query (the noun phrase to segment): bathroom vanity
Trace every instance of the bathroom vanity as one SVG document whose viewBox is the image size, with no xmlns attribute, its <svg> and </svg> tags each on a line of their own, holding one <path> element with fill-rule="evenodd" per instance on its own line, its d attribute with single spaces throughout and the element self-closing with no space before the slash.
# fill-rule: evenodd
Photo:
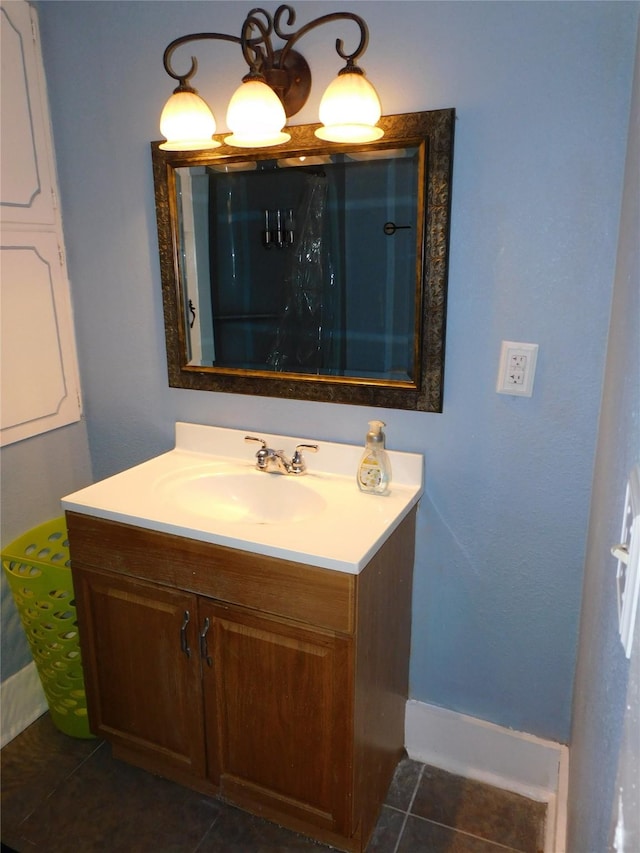
<svg viewBox="0 0 640 853">
<path fill-rule="evenodd" d="M 416 506 L 422 491 L 422 456 L 390 452 L 395 479 L 389 497 L 366 496 L 356 488 L 355 469 L 361 448 L 320 442 L 307 474 L 300 478 L 258 472 L 240 431 L 178 424 L 175 451 L 64 498 L 91 729 L 111 743 L 114 756 L 211 795 L 217 795 L 248 810 L 347 851 L 364 851 L 404 745 L 404 718 L 407 693 Z M 262 494 L 259 499 L 296 511 L 308 507 L 299 519 L 256 520 L 255 505 L 248 515 L 237 510 L 259 489 L 295 495 L 291 503 Z M 206 505 L 205 495 L 213 492 L 224 477 L 226 503 Z M 296 439 L 266 436 L 292 449 Z M 320 500 L 306 503 L 306 490 Z"/>
</svg>

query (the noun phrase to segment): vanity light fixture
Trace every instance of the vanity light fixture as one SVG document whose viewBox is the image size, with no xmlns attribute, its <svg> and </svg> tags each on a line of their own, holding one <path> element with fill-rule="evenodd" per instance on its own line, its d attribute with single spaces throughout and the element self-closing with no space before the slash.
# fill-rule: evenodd
<svg viewBox="0 0 640 853">
<path fill-rule="evenodd" d="M 319 107 L 320 127 L 314 133 L 323 140 L 344 143 L 363 143 L 375 141 L 383 136 L 383 130 L 376 126 L 381 116 L 381 107 L 377 93 L 355 61 L 367 50 L 368 28 L 362 17 L 350 12 L 337 12 L 318 17 L 293 32 L 285 33 L 282 26 L 291 27 L 295 21 L 295 11 L 290 5 L 280 5 L 273 16 L 261 8 L 254 8 L 243 22 L 240 37 L 218 33 L 196 33 L 177 38 L 165 48 L 163 60 L 165 71 L 179 83 L 162 110 L 160 129 L 166 141 L 159 146 L 166 150 L 183 151 L 215 148 L 222 144 L 212 139 L 216 129 L 215 119 L 210 109 L 190 83 L 197 70 L 197 59 L 192 56 L 190 69 L 183 75 L 174 71 L 171 60 L 176 48 L 189 42 L 203 40 L 221 40 L 239 44 L 249 69 L 230 101 L 227 112 L 227 123 L 233 134 L 224 138 L 227 145 L 245 148 L 257 148 L 278 145 L 288 141 L 291 136 L 283 130 L 287 117 L 294 115 L 305 105 L 311 86 L 311 74 L 308 63 L 292 46 L 311 29 L 338 20 L 353 20 L 360 28 L 360 42 L 352 53 L 345 52 L 342 39 L 336 39 L 336 52 L 347 64 L 325 91 Z M 272 43 L 273 33 L 284 42 L 284 47 L 274 50 Z"/>
</svg>

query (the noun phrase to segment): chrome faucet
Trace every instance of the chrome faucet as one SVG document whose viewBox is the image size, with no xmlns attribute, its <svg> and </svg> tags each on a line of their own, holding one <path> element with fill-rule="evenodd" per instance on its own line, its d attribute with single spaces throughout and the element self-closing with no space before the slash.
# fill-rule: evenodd
<svg viewBox="0 0 640 853">
<path fill-rule="evenodd" d="M 308 450 L 315 453 L 318 449 L 318 444 L 301 444 L 296 447 L 293 457 L 289 460 L 283 450 L 275 450 L 268 448 L 264 439 L 251 436 L 245 436 L 245 442 L 259 442 L 261 447 L 256 454 L 256 468 L 261 471 L 272 473 L 300 475 L 306 473 L 306 464 L 301 451 Z"/>
</svg>

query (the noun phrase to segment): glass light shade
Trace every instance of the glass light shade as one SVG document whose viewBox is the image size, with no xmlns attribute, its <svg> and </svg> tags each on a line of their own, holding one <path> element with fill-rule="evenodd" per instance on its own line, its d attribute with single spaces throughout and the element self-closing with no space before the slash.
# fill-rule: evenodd
<svg viewBox="0 0 640 853">
<path fill-rule="evenodd" d="M 229 145 L 237 147 L 258 148 L 281 144 L 289 140 L 291 135 L 281 132 L 286 122 L 286 116 L 283 105 L 274 91 L 262 80 L 250 79 L 243 82 L 231 98 L 227 112 L 227 123 L 232 132 L 231 136 L 225 137 L 225 142 Z"/>
<path fill-rule="evenodd" d="M 362 73 L 347 72 L 338 75 L 328 86 L 321 100 L 319 111 L 319 119 L 324 126 L 315 130 L 315 135 L 324 140 L 338 142 L 355 143 L 376 141 L 384 135 L 384 130 L 375 126 L 381 115 L 381 104 L 375 89 Z"/>
<path fill-rule="evenodd" d="M 196 92 L 180 91 L 173 93 L 166 103 L 162 111 L 160 122 L 160 131 L 167 141 L 158 146 L 163 150 L 183 151 L 217 148 L 221 143 L 214 141 L 212 137 L 216 129 L 215 119 L 210 109 L 204 100 Z"/>
</svg>

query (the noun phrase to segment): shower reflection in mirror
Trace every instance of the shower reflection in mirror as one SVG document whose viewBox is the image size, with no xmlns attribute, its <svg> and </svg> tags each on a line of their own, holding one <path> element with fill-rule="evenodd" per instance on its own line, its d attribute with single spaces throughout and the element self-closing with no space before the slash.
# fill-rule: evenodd
<svg viewBox="0 0 640 853">
<path fill-rule="evenodd" d="M 319 375 L 413 380 L 416 368 L 414 343 L 419 310 L 420 281 L 416 281 L 421 241 L 421 223 L 415 189 L 419 167 L 419 147 L 360 153 L 243 162 L 226 166 L 207 165 L 176 168 L 176 184 L 181 244 L 180 258 L 184 305 L 196 305 L 196 322 L 188 316 L 190 365 L 281 371 Z M 389 223 L 403 223 L 390 231 Z"/>
</svg>

